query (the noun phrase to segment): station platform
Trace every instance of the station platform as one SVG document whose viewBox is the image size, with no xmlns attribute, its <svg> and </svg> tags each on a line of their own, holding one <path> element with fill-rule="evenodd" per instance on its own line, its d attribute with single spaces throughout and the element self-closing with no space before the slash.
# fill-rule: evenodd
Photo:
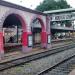
<svg viewBox="0 0 75 75">
<path fill-rule="evenodd" d="M 66 41 L 64 42 L 72 40 L 74 38 L 65 38 L 61 39 L 55 39 L 53 40 L 52 38 L 51 43 L 53 43 L 63 42 Z"/>
<path fill-rule="evenodd" d="M 21 49 L 19 52 L 19 50 L 13 51 L 15 52 L 10 52 L 5 54 L 3 59 L 0 60 L 0 63 L 4 63 L 10 61 L 24 57 L 25 57 L 39 53 L 47 51 L 47 49 L 42 49 L 38 47 L 37 48 L 33 48 L 31 52 L 27 53 L 22 53 Z M 72 43 L 70 42 L 66 42 L 68 43 L 65 42 L 63 43 L 53 44 L 51 45 L 51 49 L 50 50 L 53 48 L 55 48 L 65 45 L 69 43 Z"/>
</svg>

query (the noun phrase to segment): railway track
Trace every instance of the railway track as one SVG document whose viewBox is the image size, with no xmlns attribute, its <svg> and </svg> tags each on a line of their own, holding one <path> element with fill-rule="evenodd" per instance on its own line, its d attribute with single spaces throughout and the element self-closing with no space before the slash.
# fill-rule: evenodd
<svg viewBox="0 0 75 75">
<path fill-rule="evenodd" d="M 45 70 L 44 70 L 37 74 L 38 75 L 68 75 L 74 68 L 75 70 L 75 55 L 74 55 L 70 57 L 69 58 L 64 60 L 53 66 Z"/>
<path fill-rule="evenodd" d="M 14 67 L 18 65 L 20 65 L 24 63 L 26 63 L 30 61 L 34 60 L 48 56 L 49 56 L 56 53 L 62 52 L 62 51 L 70 49 L 75 47 L 75 43 L 71 43 L 73 44 L 68 44 L 68 45 L 56 48 L 54 48 L 51 50 L 39 53 L 25 57 L 20 58 L 12 60 L 13 61 L 3 62 L 5 63 L 0 63 L 0 71 L 8 69 L 12 67 Z"/>
</svg>

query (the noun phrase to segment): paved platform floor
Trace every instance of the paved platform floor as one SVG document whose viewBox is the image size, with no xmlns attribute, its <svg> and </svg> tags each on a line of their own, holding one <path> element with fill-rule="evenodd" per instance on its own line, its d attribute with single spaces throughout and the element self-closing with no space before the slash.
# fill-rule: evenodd
<svg viewBox="0 0 75 75">
<path fill-rule="evenodd" d="M 18 51 L 18 50 L 13 52 L 7 53 L 5 54 L 3 59 L 1 61 L 0 59 L 0 63 L 6 62 L 12 60 L 24 57 L 28 56 L 42 52 L 47 51 L 47 49 L 36 48 L 32 48 L 34 49 L 30 52 L 28 53 L 22 53 L 22 51 Z M 51 45 L 52 47 L 50 48 L 54 48 L 65 45 L 66 44 L 68 44 L 64 42 L 64 43 L 53 44 Z"/>
</svg>

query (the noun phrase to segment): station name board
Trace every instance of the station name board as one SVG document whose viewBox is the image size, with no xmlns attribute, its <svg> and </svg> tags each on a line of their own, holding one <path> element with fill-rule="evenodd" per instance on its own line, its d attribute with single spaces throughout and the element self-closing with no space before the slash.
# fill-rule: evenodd
<svg viewBox="0 0 75 75">
<path fill-rule="evenodd" d="M 54 14 L 52 15 L 50 20 L 52 21 L 56 21 L 69 20 L 75 20 L 75 13 L 70 13 L 68 14 L 62 14 L 56 15 Z"/>
</svg>

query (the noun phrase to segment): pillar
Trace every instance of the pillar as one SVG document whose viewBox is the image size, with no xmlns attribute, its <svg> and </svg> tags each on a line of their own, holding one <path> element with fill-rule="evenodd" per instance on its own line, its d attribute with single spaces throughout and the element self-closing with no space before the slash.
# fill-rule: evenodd
<svg viewBox="0 0 75 75">
<path fill-rule="evenodd" d="M 47 37 L 47 49 L 50 49 L 51 47 L 51 29 L 50 24 L 51 20 L 50 22 L 50 16 L 47 16 L 46 19 L 46 25 Z"/>
<path fill-rule="evenodd" d="M 47 46 L 47 33 L 45 32 L 41 32 L 41 40 L 42 48 L 46 48 Z"/>
<path fill-rule="evenodd" d="M 4 56 L 4 49 L 3 38 L 3 32 L 0 32 L 0 58 L 1 60 Z"/>
<path fill-rule="evenodd" d="M 22 37 L 22 48 L 23 46 L 22 51 L 26 53 L 26 52 L 30 52 L 32 49 L 32 45 L 30 48 L 28 45 L 29 40 L 28 42 L 28 36 L 33 34 L 30 32 L 23 32 Z"/>
<path fill-rule="evenodd" d="M 51 34 L 49 33 L 47 33 L 47 49 L 50 49 L 51 47 Z"/>
</svg>

